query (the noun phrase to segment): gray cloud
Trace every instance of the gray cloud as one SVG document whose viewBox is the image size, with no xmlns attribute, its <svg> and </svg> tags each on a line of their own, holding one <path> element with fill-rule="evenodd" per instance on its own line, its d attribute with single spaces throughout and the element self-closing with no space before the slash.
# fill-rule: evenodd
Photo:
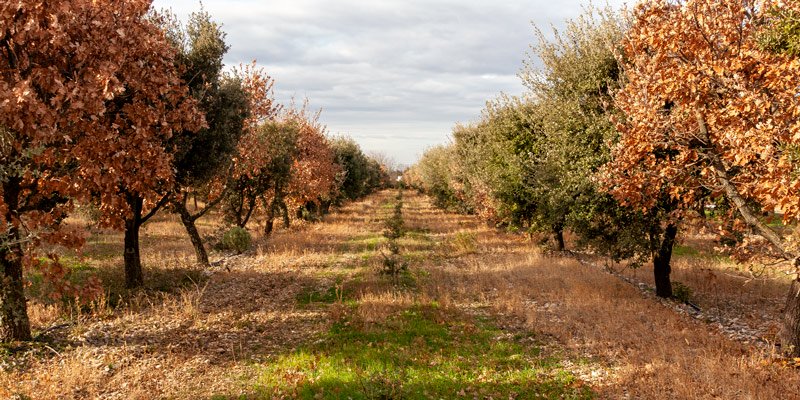
<svg viewBox="0 0 800 400">
<path fill-rule="evenodd" d="M 308 97 L 313 107 L 323 109 L 322 118 L 332 133 L 343 133 L 354 137 L 367 152 L 380 151 L 403 163 L 412 163 L 428 146 L 445 142 L 455 122 L 475 120 L 486 102 L 501 92 L 517 94 L 524 90 L 516 75 L 534 38 L 532 24 L 547 30 L 550 25 L 561 26 L 565 19 L 577 17 L 588 0 L 511 0 L 502 2 L 455 0 L 356 1 L 294 0 L 205 0 L 203 5 L 216 21 L 223 23 L 231 49 L 226 59 L 226 64 L 235 65 L 256 59 L 276 80 L 276 97 L 283 102 L 296 98 Z M 155 0 L 154 7 L 171 9 L 182 18 L 200 7 L 197 0 Z M 622 4 L 622 0 L 611 0 L 612 5 Z"/>
</svg>

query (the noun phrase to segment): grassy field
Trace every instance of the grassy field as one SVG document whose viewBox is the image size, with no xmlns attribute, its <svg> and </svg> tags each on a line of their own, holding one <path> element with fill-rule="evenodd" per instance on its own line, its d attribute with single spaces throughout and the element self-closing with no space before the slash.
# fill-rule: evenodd
<svg viewBox="0 0 800 400">
<path fill-rule="evenodd" d="M 406 231 L 397 243 L 409 270 L 396 279 L 379 274 L 386 245 L 384 221 L 393 213 L 396 192 L 386 191 L 349 205 L 316 224 L 302 224 L 256 240 L 256 249 L 242 256 L 211 255 L 222 262 L 208 272 L 192 267 L 193 253 L 178 221 L 165 215 L 147 226 L 143 246 L 147 290 L 129 294 L 121 285 L 121 234 L 95 231 L 83 255 L 70 255 L 76 281 L 97 273 L 109 287 L 105 299 L 83 308 L 46 300 L 35 275 L 31 275 L 31 318 L 41 340 L 28 347 L 0 349 L 0 398 L 35 399 L 261 399 L 284 398 L 331 399 L 423 399 L 636 398 L 800 399 L 800 371 L 776 360 L 763 345 L 731 339 L 712 323 L 692 318 L 617 276 L 647 285 L 650 278 L 646 268 L 637 271 L 614 265 L 618 276 L 568 257 L 548 256 L 523 237 L 490 230 L 471 217 L 444 213 L 434 208 L 426 197 L 406 191 L 402 210 Z M 763 341 L 773 341 L 787 284 L 782 279 L 756 279 L 723 259 L 708 257 L 702 245 L 686 239 L 675 260 L 675 278 L 691 290 L 692 301 L 726 318 L 736 318 L 758 331 Z M 207 235 L 220 225 L 213 218 L 199 228 Z"/>
</svg>

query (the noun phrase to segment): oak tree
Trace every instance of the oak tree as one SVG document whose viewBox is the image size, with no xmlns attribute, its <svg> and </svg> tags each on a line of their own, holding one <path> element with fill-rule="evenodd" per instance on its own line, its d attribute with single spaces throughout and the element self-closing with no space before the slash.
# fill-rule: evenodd
<svg viewBox="0 0 800 400">
<path fill-rule="evenodd" d="M 625 76 L 627 83 L 616 97 L 615 104 L 625 115 L 616 121 L 621 137 L 606 172 L 606 179 L 616 197 L 624 203 L 645 209 L 658 207 L 657 202 L 666 195 L 675 206 L 674 219 L 698 209 L 709 196 L 724 196 L 735 211 L 728 216 L 764 239 L 772 248 L 772 255 L 791 261 L 796 275 L 800 263 L 800 252 L 793 237 L 780 235 L 761 219 L 761 212 L 781 211 L 785 222 L 797 221 L 800 216 L 800 177 L 797 173 L 797 150 L 800 146 L 800 103 L 799 99 L 800 63 L 797 53 L 765 46 L 762 32 L 769 32 L 776 22 L 775 13 L 797 13 L 800 9 L 798 2 L 762 0 L 686 0 L 676 1 L 655 0 L 642 3 L 635 10 L 634 23 L 624 42 L 621 57 L 626 63 Z M 785 324 L 782 335 L 785 345 L 800 355 L 800 278 L 795 275 L 787 300 Z"/>
<path fill-rule="evenodd" d="M 4 2 L 0 7 L 0 52 L 3 66 L 0 76 L 0 181 L 2 193 L 0 200 L 0 312 L 0 341 L 31 339 L 23 288 L 23 264 L 39 241 L 60 242 L 75 246 L 80 243 L 58 227 L 74 201 L 87 201 L 93 196 L 99 198 L 104 224 L 119 226 L 132 215 L 127 199 L 118 189 L 122 186 L 132 188 L 131 193 L 144 193 L 151 185 L 171 177 L 168 158 L 154 143 L 170 136 L 174 131 L 202 125 L 202 120 L 187 97 L 172 64 L 173 54 L 159 29 L 145 18 L 151 2 L 144 0 L 117 2 L 98 0 L 35 0 L 23 2 Z"/>
</svg>

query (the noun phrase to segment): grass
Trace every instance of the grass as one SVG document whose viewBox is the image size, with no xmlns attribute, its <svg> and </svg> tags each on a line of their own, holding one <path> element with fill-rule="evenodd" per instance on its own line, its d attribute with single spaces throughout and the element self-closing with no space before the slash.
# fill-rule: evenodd
<svg viewBox="0 0 800 400">
<path fill-rule="evenodd" d="M 333 325 L 323 342 L 280 357 L 261 372 L 256 393 L 265 398 L 288 396 L 304 399 L 357 399 L 400 398 L 413 399 L 478 397 L 483 398 L 552 398 L 587 399 L 592 397 L 590 390 L 561 368 L 556 361 L 540 357 L 538 349 L 498 337 L 502 332 L 488 324 L 446 320 L 436 305 L 416 305 L 382 323 L 365 328 L 350 319 Z"/>
<path fill-rule="evenodd" d="M 302 306 L 307 306 L 315 304 L 332 304 L 338 301 L 340 302 L 353 297 L 353 292 L 351 288 L 345 287 L 341 284 L 342 279 L 337 277 L 337 283 L 322 290 L 315 288 L 308 288 L 297 294 L 297 303 Z"/>
<path fill-rule="evenodd" d="M 673 248 L 673 256 L 681 256 L 696 257 L 700 255 L 700 251 L 692 247 L 683 245 L 675 245 Z"/>
<path fill-rule="evenodd" d="M 253 227 L 255 250 L 206 272 L 193 268 L 193 250 L 178 219 L 168 214 L 159 215 L 142 231 L 142 252 L 147 290 L 127 293 L 122 286 L 121 233 L 95 230 L 82 255 L 63 254 L 74 280 L 96 273 L 103 281 L 107 296 L 88 311 L 46 302 L 41 284 L 31 273 L 29 313 L 36 333 L 66 323 L 70 324 L 47 333 L 47 340 L 24 350 L 0 348 L 0 398 L 73 399 L 110 398 L 141 399 L 243 399 L 288 398 L 589 398 L 746 398 L 753 399 L 800 398 L 800 374 L 758 347 L 728 338 L 714 326 L 682 315 L 612 275 L 567 258 L 542 255 L 524 235 L 509 235 L 489 228 L 473 217 L 440 212 L 423 196 L 406 191 L 403 217 L 407 235 L 397 242 L 409 266 L 408 284 L 399 284 L 379 275 L 381 237 L 396 194 L 388 191 L 348 205 L 316 224 L 300 223 L 263 239 L 258 226 Z M 707 257 L 715 245 L 710 238 L 686 234 L 673 264 L 673 278 L 691 288 L 691 299 L 703 309 L 756 328 L 766 340 L 774 340 L 789 280 L 770 275 L 760 280 L 729 261 Z M 619 267 L 630 279 L 652 285 L 651 269 L 629 270 Z M 214 231 L 220 220 L 213 213 L 200 227 L 203 235 Z"/>
</svg>

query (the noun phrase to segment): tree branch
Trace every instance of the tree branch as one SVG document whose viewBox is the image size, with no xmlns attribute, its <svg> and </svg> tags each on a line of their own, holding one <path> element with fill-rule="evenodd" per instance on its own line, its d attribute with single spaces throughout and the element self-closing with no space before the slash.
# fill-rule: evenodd
<svg viewBox="0 0 800 400">
<path fill-rule="evenodd" d="M 788 246 L 777 233 L 757 218 L 748 205 L 746 201 L 732 182 L 718 154 L 714 153 L 713 150 L 706 152 L 712 167 L 726 195 L 734 204 L 737 210 L 747 224 L 757 231 L 764 238 L 777 248 L 785 259 L 790 260 L 798 259 L 798 257 L 789 250 Z M 710 143 L 708 129 L 703 116 L 700 110 L 696 109 L 696 116 L 701 136 L 705 139 L 706 143 Z"/>
<path fill-rule="evenodd" d="M 144 223 L 156 214 L 158 210 L 162 208 L 169 201 L 170 197 L 169 195 L 164 195 L 166 196 L 162 197 L 150 211 L 149 213 L 140 218 L 139 224 Z"/>
</svg>

